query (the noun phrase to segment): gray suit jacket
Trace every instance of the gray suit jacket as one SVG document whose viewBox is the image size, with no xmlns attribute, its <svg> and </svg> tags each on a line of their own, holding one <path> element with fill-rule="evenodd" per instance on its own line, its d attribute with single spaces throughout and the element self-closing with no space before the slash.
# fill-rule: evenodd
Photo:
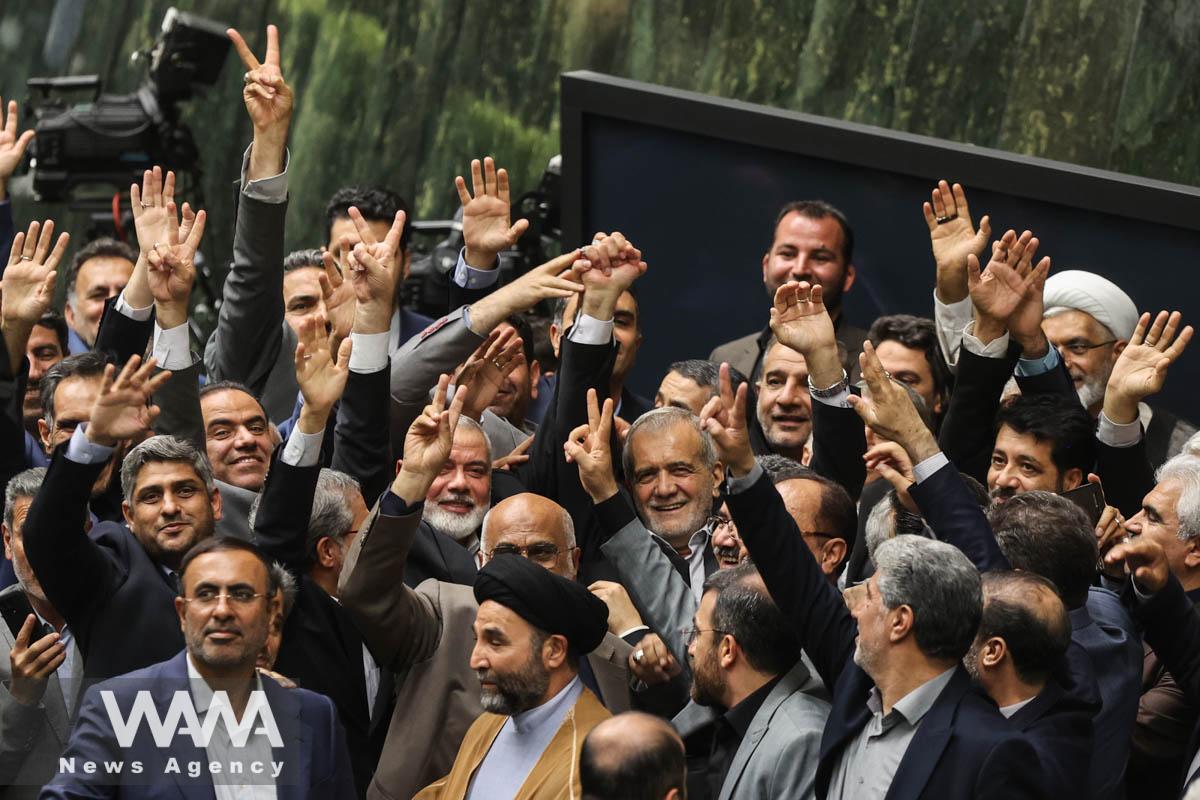
<svg viewBox="0 0 1200 800">
<path fill-rule="evenodd" d="M 69 737 L 71 722 L 57 674 L 51 675 L 42 701 L 36 706 L 26 706 L 19 703 L 10 694 L 11 677 L 10 654 L 16 639 L 7 625 L 0 621 L 0 788 L 0 800 L 38 797 L 42 787 L 57 771 L 57 760 Z M 0 592 L 1 598 L 23 591 L 19 585 L 12 585 Z M 76 645 L 72 640 L 75 663 L 81 671 L 84 663 Z"/>
<path fill-rule="evenodd" d="M 478 607 L 471 587 L 426 580 L 413 591 L 403 583 L 405 564 L 421 518 L 418 511 L 399 518 L 381 514 L 377 505 L 348 553 L 339 583 L 340 601 L 347 609 L 378 663 L 395 673 L 396 702 L 386 742 L 367 797 L 376 800 L 396 800 L 409 798 L 450 770 L 467 729 L 482 712 L 479 682 L 469 663 L 474 641 L 472 629 Z M 631 708 L 627 660 L 631 647 L 609 633 L 599 647 L 586 657 L 608 709 L 614 714 Z"/>
<path fill-rule="evenodd" d="M 745 799 L 772 800 L 776 798 L 802 799 L 815 798 L 814 781 L 820 753 L 820 743 L 830 708 L 829 703 L 817 696 L 822 690 L 802 661 L 798 662 L 773 688 L 754 717 L 734 757 L 717 800 Z M 683 739 L 714 722 L 718 714 L 714 709 L 699 706 L 693 700 L 671 722 Z"/>
<path fill-rule="evenodd" d="M 231 380 L 244 384 L 259 398 L 271 421 L 278 423 L 291 417 L 299 388 L 294 375 L 295 334 L 285 322 L 282 290 L 284 249 L 284 225 L 288 202 L 271 203 L 251 198 L 243 191 L 239 196 L 233 247 L 233 261 L 223 287 L 217 326 L 207 342 L 204 359 L 210 381 Z"/>
</svg>

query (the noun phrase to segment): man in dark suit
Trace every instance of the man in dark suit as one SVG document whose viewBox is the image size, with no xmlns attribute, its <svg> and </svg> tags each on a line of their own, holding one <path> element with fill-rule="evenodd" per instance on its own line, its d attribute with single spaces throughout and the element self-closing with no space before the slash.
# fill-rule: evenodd
<svg viewBox="0 0 1200 800">
<path fill-rule="evenodd" d="M 854 379 L 858 373 L 857 357 L 868 331 L 847 323 L 842 313 L 842 296 L 852 288 L 856 277 L 853 256 L 854 233 L 843 213 L 823 200 L 791 201 L 781 209 L 776 219 L 771 247 L 762 257 L 762 273 L 768 299 L 773 299 L 779 287 L 791 280 L 803 281 L 822 286 L 837 333 L 838 350 L 844 367 Z M 763 358 L 772 338 L 769 324 L 761 330 L 718 346 L 709 356 L 709 360 L 717 363 L 726 362 L 756 382 L 761 376 Z"/>
<path fill-rule="evenodd" d="M 1035 750 L 1004 720 L 990 700 L 977 693 L 961 663 L 979 626 L 982 602 L 978 572 L 962 552 L 944 543 L 907 535 L 887 541 L 876 551 L 877 572 L 869 581 L 848 591 L 845 603 L 823 577 L 765 472 L 754 460 L 746 431 L 745 390 L 735 393 L 723 379 L 722 394 L 705 409 L 704 425 L 711 433 L 730 472 L 728 504 L 739 531 L 773 598 L 797 627 L 805 649 L 833 695 L 832 710 L 824 734 L 816 780 L 816 797 L 851 798 L 1040 797 L 1045 795 Z"/>
<path fill-rule="evenodd" d="M 170 607 L 177 593 L 174 574 L 185 552 L 195 543 L 211 535 L 222 505 L 206 457 L 189 443 L 167 436 L 152 437 L 133 449 L 122 464 L 125 524 L 100 522 L 87 531 L 89 491 L 119 442 L 141 433 L 154 413 L 146 401 L 169 377 L 169 373 L 156 373 L 153 359 L 142 365 L 136 355 L 114 381 L 109 365 L 103 387 L 86 423 L 76 427 L 69 441 L 57 450 L 27 517 L 24 530 L 26 554 L 49 599 L 73 630 L 84 658 L 87 678 L 105 679 L 170 657 L 182 643 L 177 620 Z"/>
<path fill-rule="evenodd" d="M 255 671 L 256 657 L 265 644 L 272 616 L 279 613 L 280 597 L 266 556 L 249 543 L 222 536 L 206 540 L 190 550 L 179 566 L 183 593 L 174 602 L 187 647 L 169 660 L 90 687 L 81 704 L 78 721 L 44 797 L 211 797 L 218 786 L 227 793 L 247 794 L 261 787 L 277 797 L 350 800 L 355 794 L 346 743 L 331 700 L 302 688 L 286 689 Z M 134 704 L 148 694 L 159 719 L 172 719 L 168 709 L 180 709 L 183 719 L 220 716 L 206 735 L 200 725 L 189 721 L 190 735 L 168 730 L 166 746 L 155 740 L 156 726 L 143 721 L 123 731 L 121 724 L 132 717 Z"/>
</svg>

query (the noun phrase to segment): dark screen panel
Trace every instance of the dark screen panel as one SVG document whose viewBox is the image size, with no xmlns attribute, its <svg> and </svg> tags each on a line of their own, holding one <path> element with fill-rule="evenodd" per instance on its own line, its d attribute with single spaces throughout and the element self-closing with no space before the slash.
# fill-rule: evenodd
<svg viewBox="0 0 1200 800">
<path fill-rule="evenodd" d="M 975 182 L 957 144 L 946 143 L 945 174 L 914 174 L 913 163 L 897 161 L 895 171 L 848 162 L 835 146 L 822 153 L 803 153 L 681 129 L 697 119 L 637 121 L 626 107 L 620 117 L 585 107 L 578 109 L 579 196 L 574 209 L 578 222 L 564 226 L 572 231 L 622 230 L 643 249 L 652 269 L 637 285 L 645 337 L 631 381 L 634 389 L 650 397 L 671 360 L 706 356 L 716 344 L 759 329 L 766 323 L 768 300 L 761 279 L 761 259 L 769 244 L 776 212 L 788 200 L 821 198 L 844 210 L 854 227 L 857 282 L 846 298 L 847 319 L 866 328 L 878 314 L 904 312 L 932 316 L 933 263 L 921 206 L 938 176 L 964 182 L 976 221 L 987 212 L 996 237 L 1006 228 L 1032 228 L 1043 242 L 1038 255 L 1051 255 L 1054 271 L 1075 268 L 1099 272 L 1125 288 L 1142 310 L 1178 309 L 1193 323 L 1200 319 L 1200 279 L 1193 274 L 1200 261 L 1200 231 L 1042 199 L 1048 187 L 1031 181 L 1026 192 L 985 188 L 999 181 L 984 169 Z M 1193 418 L 1190 387 L 1200 386 L 1200 356 L 1190 351 L 1173 369 L 1160 403 Z M 1080 204 L 1096 205 L 1106 186 L 1081 197 Z M 564 121 L 564 161 L 571 157 L 568 134 L 575 126 Z M 1105 173 L 1087 170 L 1086 180 L 1103 180 Z M 889 148 L 893 134 L 880 138 L 879 148 Z M 1027 168 L 1035 160 L 1008 156 Z M 797 122 L 798 137 L 809 122 Z M 661 107 L 646 116 L 662 117 Z M 1058 177 L 1047 168 L 1047 182 Z M 1160 200 L 1178 203 L 1176 195 Z"/>
</svg>

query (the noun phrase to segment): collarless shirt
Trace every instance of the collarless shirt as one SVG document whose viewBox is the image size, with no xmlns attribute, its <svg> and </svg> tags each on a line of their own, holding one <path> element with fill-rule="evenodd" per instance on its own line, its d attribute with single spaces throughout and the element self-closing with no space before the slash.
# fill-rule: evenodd
<svg viewBox="0 0 1200 800">
<path fill-rule="evenodd" d="M 577 675 L 550 700 L 539 706 L 508 718 L 498 734 L 471 780 L 466 796 L 467 800 L 510 800 L 517 795 L 522 785 L 567 716 L 571 712 L 584 687 Z"/>
<path fill-rule="evenodd" d="M 719 797 L 735 756 L 754 718 L 770 693 L 779 681 L 778 677 L 768 682 L 716 719 L 705 773 L 704 790 L 695 795 L 697 800 Z M 694 795 L 689 791 L 689 798 Z"/>
<path fill-rule="evenodd" d="M 828 796 L 832 800 L 884 800 L 900 764 L 922 720 L 953 677 L 955 668 L 951 668 L 911 691 L 897 702 L 889 713 L 883 714 L 881 695 L 877 687 L 872 687 L 866 704 L 872 715 L 863 728 L 845 747 L 834 771 Z"/>
<path fill-rule="evenodd" d="M 233 744 L 230 733 L 223 722 L 216 725 L 205 749 L 205 755 L 210 766 L 217 763 L 222 771 L 218 774 L 210 774 L 216 800 L 276 800 L 277 796 L 272 761 L 272 749 L 268 736 L 256 732 L 261 726 L 255 723 L 248 736 L 244 747 L 237 747 Z M 206 719 L 214 699 L 214 693 L 194 665 L 190 653 L 186 657 L 190 689 L 196 711 L 202 722 Z M 261 677 L 255 672 L 253 692 L 263 692 Z M 260 765 L 251 769 L 256 762 Z"/>
</svg>

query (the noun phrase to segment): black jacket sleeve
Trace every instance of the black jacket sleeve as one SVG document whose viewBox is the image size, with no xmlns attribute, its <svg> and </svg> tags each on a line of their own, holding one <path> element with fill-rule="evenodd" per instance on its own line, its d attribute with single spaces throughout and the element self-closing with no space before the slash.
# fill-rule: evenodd
<svg viewBox="0 0 1200 800">
<path fill-rule="evenodd" d="M 1010 565 L 1000 549 L 987 519 L 979 505 L 974 500 L 953 464 L 947 464 L 927 479 L 910 487 L 909 492 L 939 540 L 952 544 L 963 552 L 981 572 L 1010 569 Z"/>
<path fill-rule="evenodd" d="M 1116 507 L 1127 518 L 1135 515 L 1141 508 L 1143 498 L 1156 486 L 1153 468 L 1147 456 L 1145 436 L 1135 446 L 1123 448 L 1113 447 L 1097 440 L 1096 447 L 1096 472 L 1102 479 L 1106 502 Z"/>
<path fill-rule="evenodd" d="M 994 443 L 994 420 L 999 407 L 1004 386 L 1012 375 L 1019 354 L 1012 346 L 1005 358 L 989 358 L 975 355 L 963 347 L 960 351 L 958 373 L 953 394 L 939 433 L 939 445 L 950 460 L 959 470 L 985 483 Z"/>
<path fill-rule="evenodd" d="M 254 540 L 272 560 L 278 561 L 298 578 L 305 573 L 311 565 L 307 552 L 307 533 L 320 467 L 296 467 L 284 463 L 281 457 L 285 445 L 280 444 L 275 450 L 262 492 L 254 522 Z"/>
<path fill-rule="evenodd" d="M 812 405 L 813 447 L 810 465 L 814 471 L 842 486 L 856 501 L 861 494 L 866 476 L 866 470 L 863 457 L 867 449 L 864 424 L 853 408 L 834 406 L 814 399 Z"/>
<path fill-rule="evenodd" d="M 388 367 L 373 373 L 364 374 L 351 372 L 337 412 L 332 463 L 334 469 L 344 472 L 359 481 L 364 498 L 378 498 L 388 486 L 394 473 L 394 462 L 391 449 L 389 402 L 390 404 L 390 362 Z"/>
<path fill-rule="evenodd" d="M 828 581 L 815 561 L 768 475 L 764 472 L 748 490 L 727 495 L 727 504 L 739 532 L 771 595 L 786 618 L 796 626 L 803 646 L 827 686 L 834 686 L 843 669 L 852 662 L 857 626 L 838 591 Z"/>
<path fill-rule="evenodd" d="M 141 321 L 134 320 L 115 310 L 116 298 L 111 298 L 106 304 L 93 349 L 104 353 L 120 368 L 134 355 L 145 355 L 153 332 L 154 320 L 153 311 L 147 320 Z"/>
</svg>

